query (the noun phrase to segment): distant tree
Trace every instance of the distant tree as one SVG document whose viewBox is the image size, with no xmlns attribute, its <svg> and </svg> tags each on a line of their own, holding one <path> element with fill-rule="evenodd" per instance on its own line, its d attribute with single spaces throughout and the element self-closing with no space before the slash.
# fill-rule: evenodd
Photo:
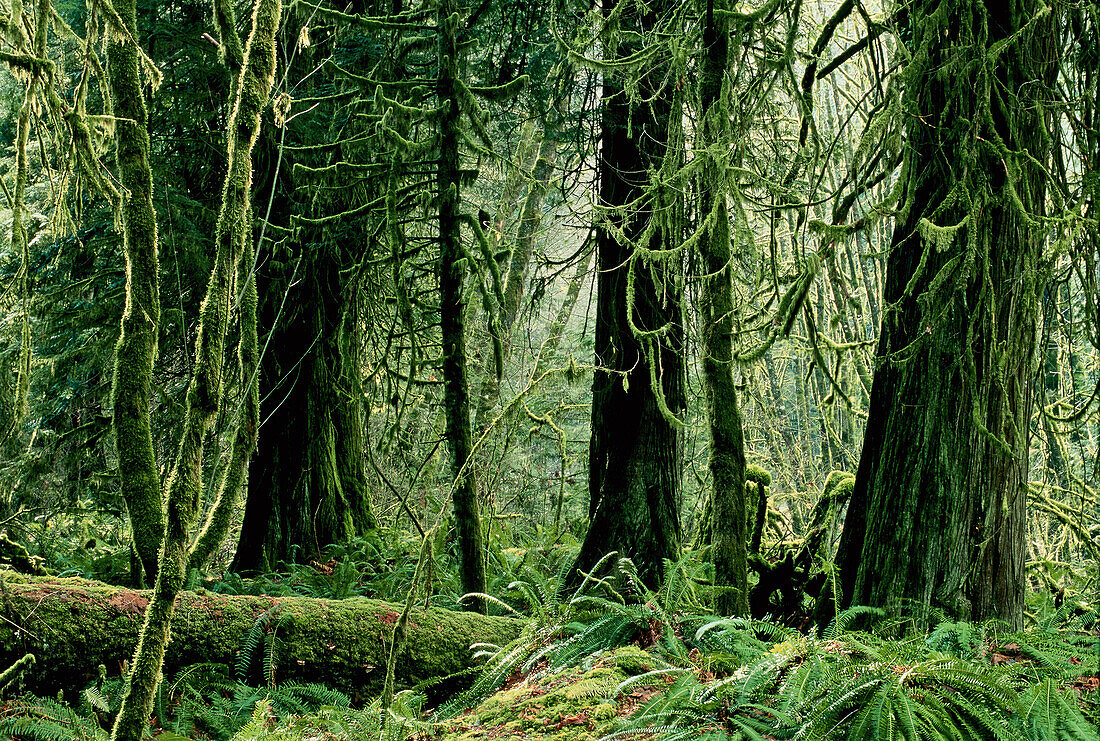
<svg viewBox="0 0 1100 741">
<path fill-rule="evenodd" d="M 1023 616 L 1028 441 L 1037 366 L 1036 329 L 1043 297 L 1042 250 L 1046 234 L 1047 166 L 1052 148 L 1047 106 L 1060 59 L 1055 9 L 1035 0 L 1006 3 L 992 0 L 921 0 L 900 7 L 896 27 L 906 61 L 901 106 L 907 140 L 897 221 L 888 259 L 883 316 L 864 444 L 838 554 L 845 603 L 884 606 L 906 601 L 938 609 L 959 620 L 998 618 L 1019 626 Z"/>
</svg>

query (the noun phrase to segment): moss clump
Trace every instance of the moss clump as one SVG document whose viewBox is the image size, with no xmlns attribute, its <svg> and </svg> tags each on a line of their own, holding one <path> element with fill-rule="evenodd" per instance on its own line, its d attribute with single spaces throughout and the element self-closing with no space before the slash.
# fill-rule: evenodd
<svg viewBox="0 0 1100 741">
<path fill-rule="evenodd" d="M 655 664 L 649 654 L 634 646 L 626 646 L 598 657 L 589 669 L 573 667 L 551 672 L 531 674 L 489 697 L 476 707 L 441 726 L 442 737 L 459 741 L 495 738 L 536 738 L 548 741 L 570 741 L 598 738 L 612 732 L 616 721 L 633 712 L 636 704 L 620 702 L 616 694 L 617 687 L 630 677 L 651 670 Z"/>
<path fill-rule="evenodd" d="M 745 467 L 745 478 L 746 482 L 752 482 L 765 487 L 770 486 L 772 482 L 772 477 L 770 472 L 756 464 L 748 463 Z"/>
<path fill-rule="evenodd" d="M 830 473 L 825 482 L 822 499 L 841 499 L 850 497 L 854 489 L 855 480 L 855 476 L 849 472 L 837 471 L 834 470 Z"/>
</svg>

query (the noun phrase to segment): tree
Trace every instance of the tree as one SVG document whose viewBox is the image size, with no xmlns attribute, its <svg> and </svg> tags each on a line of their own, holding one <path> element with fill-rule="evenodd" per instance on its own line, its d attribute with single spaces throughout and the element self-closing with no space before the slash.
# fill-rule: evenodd
<svg viewBox="0 0 1100 741">
<path fill-rule="evenodd" d="M 374 234 L 378 219 L 359 215 L 378 181 L 369 179 L 375 142 L 363 146 L 364 129 L 354 125 L 365 96 L 348 97 L 360 84 L 338 70 L 355 68 L 384 80 L 391 61 L 357 31 L 354 20 L 302 7 L 291 10 L 283 29 L 294 52 L 288 74 L 305 78 L 295 91 L 295 96 L 314 96 L 317 103 L 286 119 L 278 130 L 268 131 L 257 148 L 258 190 L 272 200 L 264 208 L 263 247 L 271 256 L 257 263 L 259 325 L 271 328 L 259 366 L 263 397 L 260 416 L 273 434 L 262 435 L 248 473 L 249 489 L 242 528 L 231 569 L 244 574 L 273 569 L 283 562 L 309 561 L 331 544 L 373 534 L 377 528 L 365 477 L 362 371 L 364 265 L 381 243 Z M 313 68 L 329 54 L 335 73 L 321 81 Z M 350 10 L 361 13 L 368 3 L 356 3 Z M 300 435 L 281 433 L 299 429 Z"/>
<path fill-rule="evenodd" d="M 120 488 L 130 515 L 134 546 L 148 581 L 155 579 L 161 539 L 165 525 L 160 476 L 153 444 L 150 410 L 154 362 L 156 358 L 160 307 L 157 222 L 153 205 L 147 109 L 141 79 L 142 52 L 138 40 L 136 0 L 122 0 L 114 6 L 118 20 L 107 41 L 108 81 L 116 124 L 116 152 L 122 195 L 122 217 L 123 247 L 126 260 L 126 300 L 115 361 L 113 387 L 114 428 L 119 459 Z"/>
<path fill-rule="evenodd" d="M 111 741 L 140 741 L 151 711 L 164 660 L 176 598 L 183 587 L 189 559 L 191 530 L 203 499 L 203 447 L 222 401 L 224 347 L 237 285 L 251 305 L 251 262 L 244 262 L 251 239 L 252 151 L 259 133 L 261 113 L 268 104 L 275 73 L 275 37 L 281 17 L 281 0 L 258 0 L 253 8 L 251 30 L 244 49 L 238 82 L 233 86 L 234 102 L 227 126 L 227 169 L 215 234 L 216 252 L 197 331 L 193 370 L 188 388 L 180 443 L 165 485 L 166 519 L 159 552 L 157 577 L 123 693 L 122 701 L 111 735 Z M 234 439 L 235 454 L 227 470 L 240 473 L 251 452 L 255 431 L 248 413 L 241 420 L 242 431 Z M 221 32 L 227 40 L 236 34 L 230 11 Z M 237 485 L 243 483 L 239 476 L 230 480 Z M 221 496 L 237 496 L 222 489 Z"/>
<path fill-rule="evenodd" d="M 460 181 L 461 95 L 460 16 L 455 0 L 441 0 L 438 12 L 438 40 L 439 70 L 436 84 L 438 100 L 441 105 L 439 159 L 437 175 L 438 221 L 440 252 L 438 264 L 446 433 L 452 456 L 452 495 L 463 591 L 469 593 L 486 593 L 484 540 L 472 462 L 473 442 L 470 414 L 470 396 L 467 370 L 464 287 L 465 263 L 462 243 Z M 478 598 L 474 607 L 483 613 L 487 606 Z"/>
<path fill-rule="evenodd" d="M 676 221 L 664 190 L 650 183 L 649 172 L 660 170 L 666 156 L 672 97 L 663 65 L 643 69 L 629 87 L 618 72 L 605 72 L 601 101 L 601 150 L 599 158 L 599 206 L 602 218 L 597 230 L 597 299 L 595 323 L 595 370 L 592 394 L 592 426 L 589 463 L 590 525 L 573 570 L 588 571 L 610 550 L 635 560 L 641 580 L 654 587 L 661 579 L 662 560 L 678 558 L 682 533 L 677 510 L 681 483 L 681 421 L 676 417 L 685 410 L 682 307 L 683 275 L 681 252 L 672 248 Z M 618 18 L 622 35 L 605 51 L 608 58 L 626 58 L 639 51 L 640 29 L 653 28 L 665 6 L 659 3 L 649 6 L 614 2 L 604 5 L 604 16 Z"/>
<path fill-rule="evenodd" d="M 701 348 L 709 437 L 710 498 L 712 503 L 711 530 L 712 561 L 715 565 L 715 585 L 727 588 L 715 601 L 718 615 L 747 615 L 749 610 L 747 574 L 745 471 L 744 435 L 733 372 L 732 332 L 734 319 L 730 228 L 723 161 L 710 155 L 708 147 L 728 141 L 730 118 L 726 72 L 729 61 L 730 25 L 723 1 L 707 0 L 703 40 L 704 54 L 700 79 L 701 112 L 699 157 L 708 158 L 699 175 L 700 212 L 705 222 L 699 245 L 703 274 L 703 284 L 700 308 L 703 328 Z"/>
<path fill-rule="evenodd" d="M 1051 149 L 1046 106 L 1059 56 L 1053 10 L 1034 0 L 1016 2 L 920 0 L 899 10 L 898 29 L 908 62 L 901 105 L 908 145 L 901 178 L 899 212 L 888 259 L 885 302 L 865 440 L 838 554 L 844 599 L 848 604 L 891 605 L 905 600 L 939 609 L 955 619 L 980 620 L 996 617 L 1019 626 L 1023 612 L 1028 435 L 1036 377 L 1036 327 L 1044 295 L 1041 266 L 1047 187 L 1045 168 Z"/>
</svg>

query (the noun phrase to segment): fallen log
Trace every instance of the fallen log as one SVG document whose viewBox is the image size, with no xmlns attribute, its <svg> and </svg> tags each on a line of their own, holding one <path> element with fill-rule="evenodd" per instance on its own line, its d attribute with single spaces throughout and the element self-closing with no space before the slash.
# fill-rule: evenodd
<svg viewBox="0 0 1100 741">
<path fill-rule="evenodd" d="M 235 665 L 252 632 L 252 643 L 274 641 L 274 673 L 276 681 L 319 681 L 360 695 L 381 692 L 392 632 L 403 606 L 365 598 L 330 600 L 294 597 L 232 596 L 202 591 L 179 594 L 165 662 L 165 674 L 193 664 L 208 662 Z M 99 665 L 105 665 L 110 676 L 120 675 L 133 654 L 150 593 L 81 579 L 30 576 L 0 569 L 0 668 L 31 652 L 38 659 L 24 677 L 25 687 L 39 694 L 55 694 L 59 689 L 78 690 L 97 677 Z M 396 661 L 395 681 L 408 687 L 432 678 L 448 676 L 472 665 L 470 646 L 475 643 L 505 644 L 519 635 L 524 623 L 513 619 L 435 609 L 413 609 L 410 614 L 407 640 Z"/>
</svg>

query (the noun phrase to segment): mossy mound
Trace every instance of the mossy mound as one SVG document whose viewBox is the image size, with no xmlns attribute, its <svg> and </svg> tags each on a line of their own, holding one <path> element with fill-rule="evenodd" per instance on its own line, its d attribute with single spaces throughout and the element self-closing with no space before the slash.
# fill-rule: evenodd
<svg viewBox="0 0 1100 741">
<path fill-rule="evenodd" d="M 548 741 L 569 741 L 598 738 L 613 732 L 618 720 L 631 716 L 646 700 L 664 690 L 667 685 L 660 676 L 631 685 L 619 692 L 618 687 L 631 677 L 650 671 L 655 664 L 645 652 L 633 645 L 591 657 L 584 668 L 571 667 L 555 671 L 537 669 L 526 675 L 513 675 L 502 689 L 452 720 L 441 723 L 435 728 L 435 737 L 458 741 L 473 741 L 477 739 L 538 739 Z"/>
</svg>

